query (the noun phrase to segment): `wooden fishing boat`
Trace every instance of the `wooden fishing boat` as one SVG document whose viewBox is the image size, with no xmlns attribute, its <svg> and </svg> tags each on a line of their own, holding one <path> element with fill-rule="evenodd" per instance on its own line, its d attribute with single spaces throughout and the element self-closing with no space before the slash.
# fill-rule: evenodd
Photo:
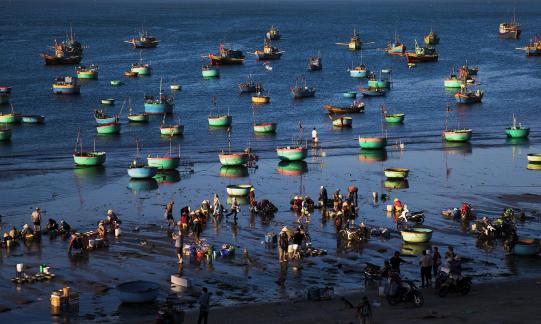
<svg viewBox="0 0 541 324">
<path fill-rule="evenodd" d="M 463 86 L 460 92 L 458 92 L 454 95 L 457 102 L 457 103 L 464 104 L 470 104 L 479 103 L 481 102 L 484 95 L 483 91 L 479 90 L 480 89 L 473 91 L 467 91 L 465 86 Z"/>
<path fill-rule="evenodd" d="M 10 140 L 12 136 L 12 132 L 10 128 L 4 127 L 0 127 L 0 141 L 8 141 Z"/>
<path fill-rule="evenodd" d="M 46 53 L 42 53 L 41 56 L 43 58 L 46 65 L 60 65 L 75 64 L 79 64 L 83 57 L 83 48 L 81 44 L 76 40 L 72 31 L 70 31 L 70 36 L 69 34 L 68 39 L 60 43 L 55 41 L 53 48 L 55 52 L 53 55 Z"/>
<path fill-rule="evenodd" d="M 396 113 L 394 114 L 388 114 L 384 115 L 384 119 L 386 123 L 403 123 L 405 116 L 405 114 L 403 113 Z"/>
<path fill-rule="evenodd" d="M 131 65 L 130 72 L 135 73 L 137 73 L 137 76 L 146 76 L 151 75 L 152 71 L 151 65 L 148 63 L 143 63 L 141 58 L 140 62 L 136 63 L 134 63 Z"/>
<path fill-rule="evenodd" d="M 20 113 L 16 113 L 12 111 L 11 113 L 1 113 L 0 111 L 0 124 L 15 124 L 20 123 L 22 119 L 22 115 Z"/>
<path fill-rule="evenodd" d="M 291 87 L 290 86 L 290 91 L 293 98 L 296 99 L 301 99 L 315 96 L 316 90 L 314 87 L 311 87 L 307 86 L 306 81 L 304 78 L 298 78 L 295 85 Z"/>
<path fill-rule="evenodd" d="M 514 113 L 513 115 L 513 123 L 511 127 L 507 127 L 505 130 L 507 137 L 512 138 L 526 138 L 529 136 L 530 128 L 526 128 L 521 126 L 520 122 L 517 126 L 517 122 Z"/>
<path fill-rule="evenodd" d="M 96 109 L 94 113 L 96 124 L 100 125 L 113 123 L 118 122 L 119 118 L 119 117 L 120 116 L 116 115 L 111 116 L 107 114 L 101 109 Z"/>
<path fill-rule="evenodd" d="M 93 64 L 91 64 L 91 65 L 87 67 L 83 66 L 79 66 L 76 68 L 76 72 L 77 78 L 82 79 L 98 79 L 98 66 Z"/>
<path fill-rule="evenodd" d="M 125 71 L 124 74 L 124 76 L 129 77 L 129 78 L 138 77 L 138 72 L 130 71 Z"/>
<path fill-rule="evenodd" d="M 43 124 L 45 120 L 45 117 L 41 115 L 22 115 L 22 122 L 25 123 L 39 124 Z"/>
<path fill-rule="evenodd" d="M 359 136 L 358 141 L 361 149 L 380 150 L 385 148 L 387 144 L 387 138 L 383 137 L 363 137 Z"/>
<path fill-rule="evenodd" d="M 262 92 L 263 88 L 260 82 L 255 82 L 250 76 L 248 80 L 245 82 L 239 83 L 238 87 L 241 94 L 249 93 Z"/>
<path fill-rule="evenodd" d="M 432 237 L 433 230 L 428 228 L 420 227 L 412 227 L 414 228 L 405 229 L 400 231 L 401 233 L 402 238 L 404 242 L 415 243 L 422 243 L 429 242 Z"/>
<path fill-rule="evenodd" d="M 443 133 L 444 139 L 449 142 L 467 142 L 471 139 L 472 135 L 472 130 L 470 129 L 458 129 L 454 130 L 445 130 Z"/>
<path fill-rule="evenodd" d="M 450 76 L 446 79 L 444 81 L 444 87 L 447 88 L 460 88 L 464 85 L 463 81 L 456 76 L 456 74 L 450 74 Z"/>
<path fill-rule="evenodd" d="M 436 32 L 435 32 L 431 30 L 430 33 L 424 36 L 424 43 L 427 45 L 434 45 L 439 44 L 440 39 Z"/>
<path fill-rule="evenodd" d="M 404 179 L 408 177 L 409 173 L 409 169 L 405 168 L 387 168 L 383 170 L 386 178 L 400 179 Z"/>
<path fill-rule="evenodd" d="M 382 69 L 382 72 L 380 72 L 380 78 L 378 79 L 375 74 L 376 73 L 369 73 L 367 83 L 367 87 L 370 89 L 390 89 L 392 84 L 391 77 L 391 71 L 388 69 Z M 383 72 L 384 70 L 385 72 L 384 74 Z"/>
<path fill-rule="evenodd" d="M 203 78 L 212 78 L 219 77 L 220 75 L 219 69 L 216 68 L 211 65 L 204 65 L 202 68 L 202 74 Z"/>
<path fill-rule="evenodd" d="M 401 42 L 397 34 L 395 33 L 394 41 L 390 41 L 387 46 L 384 50 L 387 54 L 392 55 L 396 55 L 403 56 L 406 52 L 406 46 L 402 43 Z"/>
<path fill-rule="evenodd" d="M 415 52 L 406 52 L 407 62 L 410 63 L 437 62 L 439 54 L 437 53 L 435 48 L 429 47 L 422 47 L 418 45 L 417 41 L 415 41 Z"/>
<path fill-rule="evenodd" d="M 311 71 L 315 71 L 322 70 L 322 60 L 320 55 L 319 54 L 316 56 L 310 57 L 308 61 L 308 70 Z"/>
<path fill-rule="evenodd" d="M 499 31 L 498 34 L 500 38 L 507 39 L 519 39 L 521 34 L 521 29 L 520 25 L 516 20 L 516 16 L 514 13 L 513 18 L 514 19 L 510 22 L 506 22 L 500 23 L 499 27 Z"/>
<path fill-rule="evenodd" d="M 227 194 L 230 196 L 248 196 L 249 193 L 253 186 L 249 184 L 239 184 L 237 185 L 228 185 L 226 188 Z"/>
<path fill-rule="evenodd" d="M 270 96 L 267 96 L 263 95 L 260 91 L 253 96 L 251 98 L 252 103 L 255 104 L 265 104 L 270 103 Z"/>
<path fill-rule="evenodd" d="M 115 101 L 115 99 L 113 98 L 107 98 L 103 99 L 100 99 L 100 103 L 103 105 L 114 105 Z"/>
<path fill-rule="evenodd" d="M 144 103 L 145 113 L 151 115 L 158 115 L 169 114 L 173 113 L 174 103 L 175 105 L 174 97 L 165 95 L 163 91 L 163 83 L 161 79 L 160 82 L 159 97 L 145 95 L 144 99 Z"/>
<path fill-rule="evenodd" d="M 385 89 L 381 88 L 360 88 L 359 90 L 364 97 L 374 97 L 385 96 L 387 91 Z"/>
<path fill-rule="evenodd" d="M 294 147 L 286 146 L 288 147 L 277 148 L 277 154 L 280 159 L 284 161 L 300 161 L 305 159 L 307 155 L 307 149 L 304 147 L 298 146 L 300 147 Z"/>
<path fill-rule="evenodd" d="M 125 41 L 127 43 L 132 44 L 133 48 L 139 49 L 146 48 L 155 48 L 159 45 L 159 40 L 155 37 L 150 35 L 147 31 L 143 30 L 139 35 L 138 37 L 135 37 L 129 40 Z"/>
<path fill-rule="evenodd" d="M 222 165 L 220 168 L 219 175 L 220 177 L 237 178 L 241 178 L 246 177 L 249 175 L 248 170 L 248 168 L 243 165 Z"/>
<path fill-rule="evenodd" d="M 219 50 L 219 54 L 215 54 L 209 53 L 208 56 L 210 60 L 211 65 L 234 65 L 243 64 L 245 57 L 242 52 L 243 51 L 237 50 L 227 49 L 222 42 L 220 43 Z"/>
<path fill-rule="evenodd" d="M 226 153 L 222 152 L 219 156 L 220 163 L 224 166 L 232 166 L 243 165 L 247 163 L 248 163 L 249 157 L 248 153 L 243 152 L 237 153 Z"/>
<path fill-rule="evenodd" d="M 277 168 L 277 172 L 282 175 L 287 176 L 300 176 L 305 173 L 308 172 L 308 164 L 304 161 L 280 161 L 278 164 Z"/>
<path fill-rule="evenodd" d="M 343 107 L 331 105 L 330 104 L 324 105 L 324 109 L 325 109 L 330 112 L 336 114 L 343 114 L 360 113 L 364 112 L 365 106 L 364 102 L 358 101 L 359 100 L 355 101 L 351 104 L 351 105 Z"/>
<path fill-rule="evenodd" d="M 168 136 L 175 136 L 182 135 L 184 130 L 184 126 L 179 124 L 168 124 L 170 125 L 165 124 L 161 124 L 160 129 L 160 131 L 161 135 Z"/>
<path fill-rule="evenodd" d="M 527 155 L 527 158 L 528 162 L 533 163 L 541 163 L 541 153 L 531 153 Z"/>
<path fill-rule="evenodd" d="M 354 28 L 353 33 L 348 43 L 335 43 L 338 45 L 345 45 L 349 48 L 348 49 L 353 51 L 360 50 L 362 47 L 362 42 L 355 29 Z"/>
<path fill-rule="evenodd" d="M 157 155 L 154 156 L 150 155 L 147 156 L 147 163 L 149 167 L 154 167 L 159 170 L 164 169 L 166 170 L 175 169 L 180 165 L 180 156 L 173 156 L 169 155 L 165 155 L 161 156 Z"/>
<path fill-rule="evenodd" d="M 523 49 L 525 52 L 527 56 L 540 56 L 541 54 L 541 39 L 539 39 L 536 35 L 535 38 L 528 43 Z"/>
<path fill-rule="evenodd" d="M 264 41 L 264 45 L 263 50 L 257 50 L 253 53 L 257 56 L 258 60 L 275 60 L 280 59 L 283 53 L 283 51 L 282 51 L 277 48 L 272 46 L 270 42 L 266 38 Z"/>
<path fill-rule="evenodd" d="M 281 36 L 279 29 L 276 26 L 272 25 L 270 29 L 266 34 L 266 38 L 270 40 L 278 40 L 282 37 Z"/>
<path fill-rule="evenodd" d="M 129 123 L 130 122 L 137 123 L 145 123 L 149 121 L 149 115 L 145 113 L 131 113 L 127 115 Z"/>
<path fill-rule="evenodd" d="M 523 256 L 531 256 L 539 254 L 540 250 L 540 243 L 539 239 L 525 238 L 518 237 L 520 238 L 514 243 L 513 250 L 513 254 Z"/>
<path fill-rule="evenodd" d="M 116 87 L 124 85 L 124 83 L 120 80 L 111 80 L 110 83 L 111 85 Z"/>
<path fill-rule="evenodd" d="M 350 76 L 354 78 L 362 78 L 367 77 L 368 73 L 368 69 L 362 64 L 360 65 L 349 69 Z"/>
<path fill-rule="evenodd" d="M 222 127 L 227 127 L 231 125 L 232 121 L 232 116 L 230 115 L 215 115 L 213 116 L 209 116 L 208 118 L 208 122 L 209 126 Z"/>
<path fill-rule="evenodd" d="M 170 86 L 170 90 L 173 91 L 181 91 L 182 87 L 181 85 L 177 84 L 171 84 Z"/>
<path fill-rule="evenodd" d="M 96 130 L 98 134 L 117 134 L 120 132 L 121 128 L 121 124 L 118 122 L 110 122 L 112 123 L 100 124 L 96 125 Z"/>
<path fill-rule="evenodd" d="M 256 134 L 265 134 L 274 133 L 276 132 L 277 124 L 275 123 L 258 123 L 253 125 L 253 129 Z"/>
<path fill-rule="evenodd" d="M 55 94 L 65 94 L 69 95 L 78 94 L 80 93 L 80 87 L 77 82 L 77 79 L 70 76 L 66 76 L 64 77 L 59 77 L 55 79 L 55 81 L 52 86 L 53 92 Z"/>
<path fill-rule="evenodd" d="M 352 126 L 353 119 L 350 117 L 344 116 L 340 116 L 342 117 L 331 118 L 333 127 L 344 128 L 351 128 Z"/>
<path fill-rule="evenodd" d="M 95 140 L 94 143 L 94 147 L 93 151 L 83 151 L 82 145 L 82 141 L 80 139 L 80 134 L 78 131 L 77 137 L 77 141 L 75 145 L 75 149 L 73 155 L 74 163 L 79 166 L 99 166 L 104 164 L 106 160 L 106 152 L 100 152 L 96 151 L 95 146 Z"/>
</svg>

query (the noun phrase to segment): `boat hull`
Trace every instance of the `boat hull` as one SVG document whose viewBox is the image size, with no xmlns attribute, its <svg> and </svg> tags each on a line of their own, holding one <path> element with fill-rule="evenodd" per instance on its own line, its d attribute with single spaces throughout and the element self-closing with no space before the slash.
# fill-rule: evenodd
<svg viewBox="0 0 541 324">
<path fill-rule="evenodd" d="M 218 117 L 208 117 L 208 124 L 209 126 L 222 127 L 227 127 L 231 125 L 232 121 L 232 116 L 220 116 Z"/>
<path fill-rule="evenodd" d="M 405 114 L 394 114 L 392 115 L 386 115 L 384 118 L 386 123 L 396 124 L 397 123 L 403 123 L 405 116 Z"/>
<path fill-rule="evenodd" d="M 128 116 L 128 120 L 129 122 L 140 123 L 145 123 L 149 121 L 149 117 L 148 114 L 144 113 L 145 114 L 129 114 Z"/>
<path fill-rule="evenodd" d="M 157 168 L 155 167 L 146 166 L 144 167 L 128 168 L 127 171 L 130 178 L 139 179 L 146 179 L 151 178 L 155 176 L 157 172 Z"/>
<path fill-rule="evenodd" d="M 517 255 L 526 256 L 532 256 L 538 254 L 540 251 L 540 247 L 539 240 L 537 239 L 520 239 L 519 237 L 519 239 L 515 244 L 513 248 L 513 254 Z"/>
<path fill-rule="evenodd" d="M 11 129 L 0 129 L 0 141 L 6 141 L 10 140 L 12 136 L 12 132 Z"/>
<path fill-rule="evenodd" d="M 332 123 L 333 127 L 344 128 L 348 128 L 352 127 L 352 125 L 353 119 L 350 117 L 338 117 L 334 119 L 333 118 Z"/>
<path fill-rule="evenodd" d="M 278 148 L 277 150 L 277 154 L 280 159 L 284 161 L 300 161 L 305 159 L 307 155 L 307 149 L 302 147 L 298 147 L 296 148 Z"/>
<path fill-rule="evenodd" d="M 401 231 L 401 235 L 404 242 L 413 243 L 423 243 L 428 242 L 431 240 L 433 231 L 431 229 L 425 228 L 413 228 L 409 230 L 405 230 Z"/>
<path fill-rule="evenodd" d="M 471 139 L 472 135 L 472 131 L 468 131 L 463 131 L 459 132 L 453 131 L 445 131 L 444 134 L 444 139 L 449 142 L 467 142 Z"/>
<path fill-rule="evenodd" d="M 171 114 L 173 111 L 173 105 L 172 105 L 165 103 L 144 103 L 145 113 L 151 115 L 156 115 Z"/>
<path fill-rule="evenodd" d="M 65 85 L 53 85 L 53 93 L 55 94 L 74 95 L 80 94 L 80 86 L 76 85 L 67 86 Z"/>
<path fill-rule="evenodd" d="M 77 78 L 82 79 L 98 79 L 98 72 L 96 71 L 85 71 L 83 72 L 77 72 Z"/>
<path fill-rule="evenodd" d="M 368 71 L 366 70 L 361 70 L 363 71 L 357 70 L 350 70 L 350 77 L 355 78 L 363 78 L 367 77 L 368 73 Z"/>
<path fill-rule="evenodd" d="M 100 103 L 103 105 L 114 105 L 115 99 L 102 99 L 101 98 Z"/>
<path fill-rule="evenodd" d="M 74 154 L 73 156 L 74 162 L 76 165 L 83 166 L 97 166 L 102 165 L 105 163 L 106 159 L 106 153 L 104 152 L 83 152 L 85 153 L 80 154 L 82 153 Z"/>
<path fill-rule="evenodd" d="M 219 154 L 219 158 L 220 162 L 223 166 L 234 166 L 243 165 L 247 163 L 249 159 L 249 155 L 246 153 L 233 153 L 231 154 Z"/>
<path fill-rule="evenodd" d="M 461 87 L 463 84 L 464 83 L 460 80 L 456 79 L 448 79 L 444 80 L 444 87 L 447 88 L 461 88 Z"/>
<path fill-rule="evenodd" d="M 470 96 L 459 93 L 456 93 L 455 95 L 455 99 L 457 103 L 462 104 L 470 104 L 481 103 L 483 97 L 482 93 L 481 95 Z"/>
<path fill-rule="evenodd" d="M 386 95 L 386 91 L 381 88 L 377 88 L 375 89 L 361 89 L 361 94 L 365 97 L 377 97 L 384 96 Z"/>
<path fill-rule="evenodd" d="M 270 103 L 270 97 L 266 96 L 252 96 L 251 101 L 255 104 L 265 104 Z"/>
<path fill-rule="evenodd" d="M 202 70 L 202 74 L 203 78 L 210 78 L 219 77 L 220 73 L 218 69 L 210 69 L 206 70 Z"/>
<path fill-rule="evenodd" d="M 78 64 L 82 61 L 82 56 L 62 57 L 58 57 L 50 55 L 44 53 L 40 56 L 44 59 L 45 65 L 69 65 Z"/>
<path fill-rule="evenodd" d="M 260 124 L 255 124 L 253 127 L 255 133 L 262 133 L 260 134 L 269 133 L 274 133 L 276 132 L 277 124 L 275 123 L 262 123 Z"/>
<path fill-rule="evenodd" d="M 230 196 L 248 196 L 249 193 L 252 187 L 252 185 L 244 184 L 241 184 L 237 185 L 228 185 L 226 188 L 227 194 Z"/>
<path fill-rule="evenodd" d="M 330 105 L 325 105 L 323 108 L 332 113 L 339 114 L 361 113 L 364 112 L 364 105 L 360 106 L 356 107 L 358 106 L 341 107 Z"/>
<path fill-rule="evenodd" d="M 165 157 L 149 157 L 151 156 L 147 157 L 147 163 L 149 167 L 153 167 L 157 169 L 162 169 L 167 170 L 174 169 L 178 168 L 178 167 L 180 163 L 180 157 L 167 156 Z"/>
<path fill-rule="evenodd" d="M 109 117 L 105 118 L 95 118 L 96 124 L 101 125 L 109 124 L 114 123 L 117 121 L 117 117 Z"/>
<path fill-rule="evenodd" d="M 45 119 L 45 117 L 44 116 L 36 115 L 28 115 L 26 116 L 22 116 L 22 122 L 25 123 L 29 123 L 40 124 L 44 123 Z"/>
<path fill-rule="evenodd" d="M 0 123 L 9 124 L 15 124 L 20 123 L 22 119 L 21 115 L 17 114 L 6 114 L 4 115 L 0 115 Z"/>
<path fill-rule="evenodd" d="M 529 136 L 530 129 L 528 128 L 506 128 L 505 132 L 506 132 L 507 137 L 514 138 L 525 138 Z"/>
<path fill-rule="evenodd" d="M 97 133 L 100 134 L 117 134 L 119 133 L 121 128 L 121 124 L 119 123 L 108 123 L 110 124 L 105 124 L 96 126 Z"/>
<path fill-rule="evenodd" d="M 433 62 L 437 62 L 438 60 L 438 55 L 418 55 L 414 53 L 406 53 L 407 61 L 409 63 L 416 63 Z"/>
<path fill-rule="evenodd" d="M 498 36 L 503 39 L 519 39 L 521 34 L 521 30 L 513 30 L 515 31 L 500 32 L 499 31 Z"/>
<path fill-rule="evenodd" d="M 368 80 L 367 84 L 368 88 L 381 88 L 386 89 L 390 88 L 391 83 L 389 81 L 381 80 Z"/>
<path fill-rule="evenodd" d="M 164 126 L 160 127 L 160 131 L 161 135 L 169 136 L 182 135 L 184 130 L 184 126 L 182 125 L 173 125 L 169 126 Z"/>
<path fill-rule="evenodd" d="M 256 51 L 256 55 L 258 60 L 277 60 L 281 58 L 282 54 L 282 53 L 269 54 Z"/>
<path fill-rule="evenodd" d="M 130 71 L 134 73 L 137 73 L 137 76 L 147 76 L 151 74 L 151 68 L 149 67 L 135 67 L 130 69 Z"/>
<path fill-rule="evenodd" d="M 379 150 L 384 149 L 387 144 L 387 139 L 383 137 L 359 137 L 358 141 L 361 148 L 362 149 L 366 149 Z"/>
</svg>

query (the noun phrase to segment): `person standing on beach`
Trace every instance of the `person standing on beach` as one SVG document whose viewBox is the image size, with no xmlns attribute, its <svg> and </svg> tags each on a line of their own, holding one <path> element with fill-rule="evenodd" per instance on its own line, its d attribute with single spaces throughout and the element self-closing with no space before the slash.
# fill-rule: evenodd
<svg viewBox="0 0 541 324">
<path fill-rule="evenodd" d="M 33 231 L 37 233 L 41 231 L 41 215 L 40 208 L 36 208 L 32 213 L 31 215 L 31 219 L 33 224 Z"/>
<path fill-rule="evenodd" d="M 287 227 L 284 226 L 282 229 L 278 239 L 279 257 L 280 262 L 287 262 L 287 255 L 289 244 L 289 240 L 287 232 Z"/>
<path fill-rule="evenodd" d="M 173 215 L 173 209 L 174 203 L 173 201 L 169 201 L 166 206 L 165 209 L 165 214 L 168 225 L 169 228 L 175 225 Z"/>
<path fill-rule="evenodd" d="M 208 289 L 205 287 L 202 288 L 202 293 L 199 299 L 199 308 L 200 312 L 199 313 L 198 324 L 200 324 L 203 322 L 206 324 L 208 323 L 208 316 L 210 304 L 210 298 L 208 293 Z"/>
<path fill-rule="evenodd" d="M 396 251 L 393 257 L 391 257 L 389 261 L 391 265 L 391 269 L 396 272 L 399 273 L 400 273 L 400 264 L 403 263 L 408 263 L 400 257 L 400 252 Z"/>
<path fill-rule="evenodd" d="M 173 233 L 173 237 L 172 235 L 173 240 L 175 240 L 175 245 L 176 253 L 178 258 L 178 262 L 179 264 L 183 264 L 183 235 L 181 230 L 180 229 L 181 225 L 179 220 L 179 230 L 177 234 Z"/>
<path fill-rule="evenodd" d="M 366 324 L 370 323 L 370 320 L 372 316 L 372 311 L 370 303 L 367 296 L 364 296 L 361 303 L 358 305 L 357 310 L 357 315 L 359 319 L 359 323 L 362 324 Z"/>
<path fill-rule="evenodd" d="M 434 251 L 432 255 L 433 269 L 433 274 L 436 279 L 440 268 L 442 263 L 442 259 L 437 247 L 433 247 Z"/>
<path fill-rule="evenodd" d="M 430 251 L 422 251 L 422 256 L 419 262 L 421 270 L 421 279 L 422 283 L 421 288 L 427 287 L 431 287 L 431 273 L 433 262 L 432 263 L 432 258 L 430 254 Z"/>
</svg>

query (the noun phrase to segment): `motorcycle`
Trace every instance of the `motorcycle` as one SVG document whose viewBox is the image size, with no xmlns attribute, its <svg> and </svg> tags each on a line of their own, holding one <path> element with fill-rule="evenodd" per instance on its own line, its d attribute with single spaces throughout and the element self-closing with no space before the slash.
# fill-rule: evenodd
<svg viewBox="0 0 541 324">
<path fill-rule="evenodd" d="M 440 297 L 445 297 L 449 293 L 459 293 L 464 296 L 470 292 L 471 288 L 471 277 L 461 277 L 460 279 L 452 278 L 448 272 L 442 270 L 438 274 L 436 278 L 436 283 L 435 285 L 438 290 L 437 292 Z"/>
<path fill-rule="evenodd" d="M 366 240 L 369 238 L 370 232 L 367 227 L 359 227 L 355 228 L 347 228 L 343 229 L 340 231 L 340 235 L 341 235 L 349 241 L 355 241 Z"/>
<path fill-rule="evenodd" d="M 401 302 L 413 302 L 416 307 L 420 307 L 424 304 L 424 299 L 421 292 L 412 281 L 406 280 L 401 280 L 400 282 L 394 281 L 391 284 L 391 291 L 393 291 L 393 285 L 398 285 L 398 287 L 395 287 L 394 290 L 396 290 L 394 294 L 388 294 L 387 299 L 390 305 L 395 305 Z"/>
<path fill-rule="evenodd" d="M 366 262 L 366 266 L 363 270 L 363 276 L 365 287 L 367 287 L 369 282 L 373 282 L 376 283 L 380 281 L 382 277 L 381 276 L 381 267 L 371 263 Z"/>
<path fill-rule="evenodd" d="M 405 223 L 411 222 L 415 223 L 419 225 L 423 223 L 425 219 L 424 216 L 424 211 L 417 211 L 413 212 L 405 211 L 407 212 L 402 212 L 402 213 L 397 220 L 397 225 L 402 225 Z"/>
</svg>

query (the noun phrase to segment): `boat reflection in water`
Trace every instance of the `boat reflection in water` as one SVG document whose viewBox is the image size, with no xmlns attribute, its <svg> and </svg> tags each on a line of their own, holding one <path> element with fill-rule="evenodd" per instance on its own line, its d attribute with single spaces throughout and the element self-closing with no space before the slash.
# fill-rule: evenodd
<svg viewBox="0 0 541 324">
<path fill-rule="evenodd" d="M 73 170 L 75 176 L 83 178 L 101 176 L 105 174 L 105 170 L 106 170 L 105 166 L 101 165 L 97 165 L 99 166 L 76 166 Z"/>
<path fill-rule="evenodd" d="M 444 141 L 443 144 L 444 151 L 449 155 L 468 155 L 472 154 L 472 144 L 468 142 L 450 142 Z"/>
<path fill-rule="evenodd" d="M 403 242 L 401 246 L 401 254 L 406 255 L 414 256 L 418 256 L 422 254 L 423 251 L 430 250 L 431 248 L 431 243 L 409 243 Z"/>
<path fill-rule="evenodd" d="M 386 150 L 360 150 L 358 157 L 358 160 L 364 163 L 373 163 L 385 161 L 387 160 L 387 154 Z"/>
<path fill-rule="evenodd" d="M 128 189 L 130 189 L 133 193 L 138 194 L 136 193 L 154 190 L 158 188 L 158 183 L 154 178 L 150 178 L 148 179 L 130 179 L 128 183 Z"/>
<path fill-rule="evenodd" d="M 247 177 L 249 173 L 248 172 L 248 168 L 242 165 L 237 165 L 239 166 L 221 166 L 219 173 L 220 178 L 221 177 L 234 178 L 240 178 Z"/>
<path fill-rule="evenodd" d="M 529 147 L 529 140 L 526 136 L 526 138 L 513 138 L 507 137 L 505 141 L 506 144 L 524 147 Z"/>
<path fill-rule="evenodd" d="M 409 184 L 408 180 L 404 179 L 386 179 L 384 182 L 384 188 L 387 189 L 407 189 L 409 188 Z"/>
<path fill-rule="evenodd" d="M 170 170 L 159 170 L 155 176 L 154 175 L 153 179 L 160 184 L 168 185 L 169 184 L 173 184 L 180 181 L 181 180 L 180 173 L 178 170 L 174 169 Z"/>
<path fill-rule="evenodd" d="M 280 161 L 278 164 L 277 170 L 279 174 L 287 176 L 300 176 L 305 173 L 308 172 L 308 164 L 304 161 Z"/>
</svg>

